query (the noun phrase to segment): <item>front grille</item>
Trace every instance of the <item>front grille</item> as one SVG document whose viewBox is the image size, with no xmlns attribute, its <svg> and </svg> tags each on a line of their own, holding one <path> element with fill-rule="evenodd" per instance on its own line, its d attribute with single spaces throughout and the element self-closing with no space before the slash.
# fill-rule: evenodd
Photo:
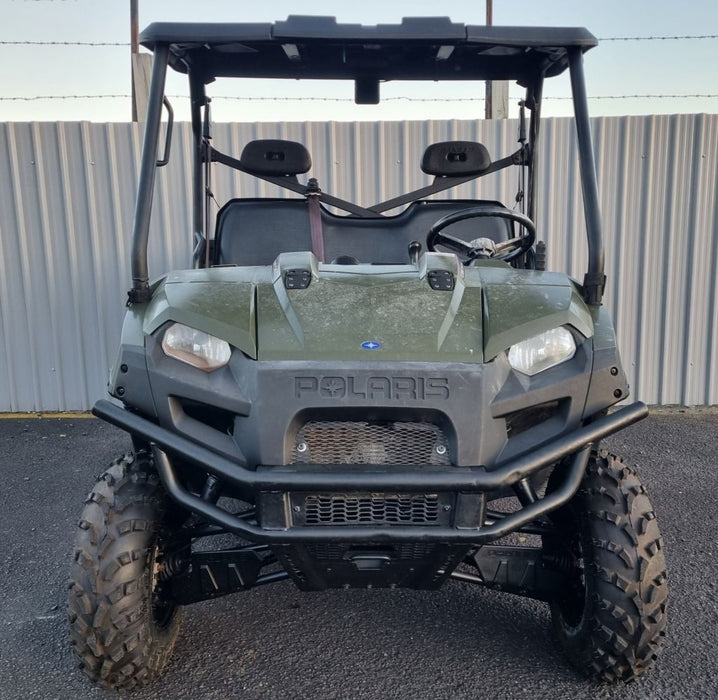
<svg viewBox="0 0 718 700">
<path fill-rule="evenodd" d="M 314 494 L 306 496 L 304 502 L 304 525 L 393 525 L 397 524 L 426 525 L 437 524 L 442 507 L 438 494 Z"/>
<path fill-rule="evenodd" d="M 425 422 L 406 422 L 332 421 L 309 421 L 298 431 L 292 453 L 292 464 L 370 464 L 425 465 L 448 466 L 450 462 L 446 437 L 438 426 Z"/>
</svg>

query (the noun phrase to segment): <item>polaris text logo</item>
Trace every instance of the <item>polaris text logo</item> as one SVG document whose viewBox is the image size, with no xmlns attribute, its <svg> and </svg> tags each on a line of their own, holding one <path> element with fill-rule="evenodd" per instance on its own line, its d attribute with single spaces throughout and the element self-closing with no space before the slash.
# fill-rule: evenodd
<svg viewBox="0 0 718 700">
<path fill-rule="evenodd" d="M 309 397 L 329 399 L 394 400 L 448 400 L 450 395 L 447 377 L 417 377 L 373 376 L 366 378 L 359 378 L 351 376 L 295 376 L 295 398 L 304 399 Z"/>
</svg>

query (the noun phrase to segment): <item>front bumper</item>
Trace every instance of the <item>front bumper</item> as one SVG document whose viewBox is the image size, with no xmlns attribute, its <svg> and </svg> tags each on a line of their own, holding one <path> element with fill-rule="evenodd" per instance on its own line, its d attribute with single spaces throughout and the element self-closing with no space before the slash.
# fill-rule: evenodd
<svg viewBox="0 0 718 700">
<path fill-rule="evenodd" d="M 158 472 L 169 495 L 183 507 L 252 542 L 276 544 L 345 542 L 426 542 L 479 545 L 502 537 L 568 502 L 579 487 L 593 446 L 602 439 L 646 417 L 648 413 L 645 403 L 637 402 L 613 412 L 556 439 L 532 452 L 510 460 L 493 469 L 482 466 L 466 467 L 348 466 L 344 465 L 300 466 L 269 466 L 252 470 L 108 401 L 98 401 L 93 409 L 95 415 L 126 431 L 138 440 L 152 446 Z M 466 527 L 455 517 L 451 525 L 398 525 L 384 526 L 330 525 L 293 527 L 289 514 L 283 527 L 273 524 L 272 528 L 238 518 L 209 500 L 205 500 L 187 490 L 181 482 L 172 461 L 174 457 L 197 465 L 213 476 L 259 498 L 264 494 L 278 494 L 286 499 L 298 492 L 367 492 L 454 493 L 458 496 L 485 495 L 516 485 L 546 467 L 565 461 L 563 481 L 556 490 L 497 521 Z"/>
</svg>

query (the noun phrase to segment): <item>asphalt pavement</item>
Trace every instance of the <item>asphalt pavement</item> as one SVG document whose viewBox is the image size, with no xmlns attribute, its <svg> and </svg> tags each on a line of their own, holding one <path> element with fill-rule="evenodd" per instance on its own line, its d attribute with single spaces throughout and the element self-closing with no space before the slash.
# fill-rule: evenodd
<svg viewBox="0 0 718 700">
<path fill-rule="evenodd" d="M 188 607 L 183 632 L 166 673 L 153 687 L 120 696 L 144 700 L 193 698 L 305 699 L 576 698 L 717 698 L 718 690 L 718 411 L 678 411 L 657 413 L 606 442 L 606 446 L 636 465 L 653 502 L 665 540 L 671 593 L 667 644 L 654 670 L 633 685 L 601 686 L 583 679 L 568 666 L 550 639 L 547 605 L 453 581 L 437 592 L 372 590 L 301 593 L 288 581 Z M 94 479 L 112 459 L 130 448 L 125 434 L 94 419 L 15 418 L 0 420 L 0 534 L 0 698 L 73 699 L 118 697 L 93 686 L 77 669 L 69 646 L 65 610 L 66 582 L 75 524 Z"/>
</svg>

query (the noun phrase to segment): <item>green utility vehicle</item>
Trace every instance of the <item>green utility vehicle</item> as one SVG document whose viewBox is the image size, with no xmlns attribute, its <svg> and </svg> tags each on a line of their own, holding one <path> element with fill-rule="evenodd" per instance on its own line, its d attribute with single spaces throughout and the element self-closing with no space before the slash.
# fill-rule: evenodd
<svg viewBox="0 0 718 700">
<path fill-rule="evenodd" d="M 343 25 L 329 17 L 292 17 L 274 24 L 150 24 L 140 39 L 154 55 L 131 253 L 132 287 L 109 392 L 117 401 L 98 400 L 93 413 L 130 434 L 134 448 L 102 474 L 82 510 L 72 564 L 68 614 L 74 650 L 86 674 L 105 687 L 130 687 L 149 682 L 162 671 L 177 639 L 184 605 L 288 579 L 303 591 L 340 587 L 437 589 L 456 580 L 548 602 L 556 639 L 576 668 L 600 680 L 632 680 L 650 667 L 662 646 L 666 623 L 666 570 L 661 537 L 647 493 L 632 468 L 599 447 L 601 439 L 648 415 L 640 401 L 607 410 L 629 395 L 611 320 L 601 302 L 605 283 L 603 246 L 583 68 L 583 53 L 598 43 L 586 29 L 465 26 L 443 18 L 414 18 L 395 25 Z M 357 103 L 377 103 L 381 81 L 511 80 L 524 88 L 515 150 L 492 155 L 481 143 L 454 141 L 429 144 L 415 166 L 434 178 L 430 185 L 376 204 L 347 202 L 322 190 L 316 179 L 301 177 L 312 168 L 305 146 L 285 140 L 253 140 L 231 155 L 214 148 L 207 85 L 224 77 L 354 80 Z M 581 282 L 546 269 L 545 232 L 536 230 L 539 121 L 543 82 L 566 71 L 570 73 L 588 244 L 588 268 Z M 150 282 L 146 253 L 156 170 L 169 160 L 173 113 L 164 92 L 167 67 L 188 75 L 191 100 L 193 219 L 179 235 L 195 236 L 193 264 Z M 229 199 L 211 222 L 213 163 L 234 169 L 292 191 L 286 197 Z M 497 201 L 455 199 L 434 195 L 504 168 L 514 169 L 521 188 L 512 209 Z M 374 153 L 359 153 L 369 169 Z M 163 104 L 170 117 L 162 128 Z"/>
</svg>

